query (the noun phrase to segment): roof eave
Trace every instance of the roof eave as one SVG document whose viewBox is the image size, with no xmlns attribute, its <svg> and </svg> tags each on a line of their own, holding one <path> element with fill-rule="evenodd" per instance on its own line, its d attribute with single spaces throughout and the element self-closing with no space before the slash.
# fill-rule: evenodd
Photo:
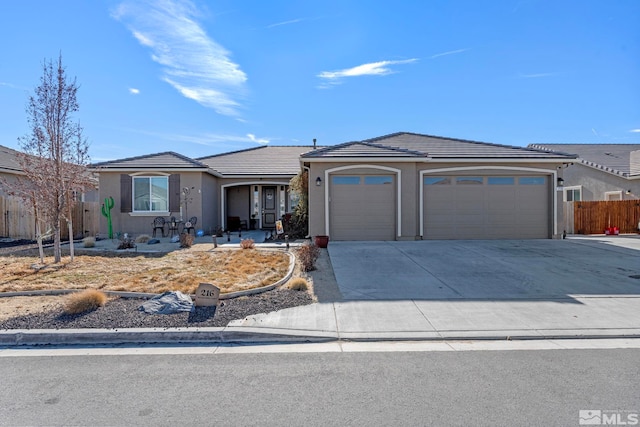
<svg viewBox="0 0 640 427">
<path fill-rule="evenodd" d="M 412 162 L 427 163 L 450 163 L 454 162 L 463 163 L 494 163 L 498 162 L 513 163 L 529 163 L 533 162 L 552 163 L 562 163 L 571 162 L 576 159 L 572 157 L 544 158 L 528 157 L 524 158 L 502 157 L 481 158 L 461 157 L 440 157 L 436 158 L 428 157 L 410 157 L 406 158 L 390 157 L 323 157 L 319 158 L 305 157 L 304 161 L 320 163 L 335 162 L 397 162 L 408 163 Z"/>
</svg>

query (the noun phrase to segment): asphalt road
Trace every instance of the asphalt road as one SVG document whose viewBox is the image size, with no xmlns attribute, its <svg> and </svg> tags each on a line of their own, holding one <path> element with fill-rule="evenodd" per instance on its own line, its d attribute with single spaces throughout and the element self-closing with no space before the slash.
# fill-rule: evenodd
<svg viewBox="0 0 640 427">
<path fill-rule="evenodd" d="M 258 426 L 393 425 L 529 426 L 546 425 L 578 426 L 580 410 L 608 410 L 640 412 L 640 349 L 600 350 L 432 352 L 249 354 L 26 357 L 0 358 L 0 425 L 254 425 Z"/>
</svg>

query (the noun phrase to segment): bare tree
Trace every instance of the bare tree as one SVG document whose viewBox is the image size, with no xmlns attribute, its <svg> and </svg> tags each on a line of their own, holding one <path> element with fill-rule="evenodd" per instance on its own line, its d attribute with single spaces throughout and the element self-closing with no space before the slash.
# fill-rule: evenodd
<svg viewBox="0 0 640 427">
<path fill-rule="evenodd" d="M 24 155 L 18 156 L 18 161 L 33 189 L 32 204 L 42 218 L 46 218 L 51 228 L 54 240 L 54 263 L 61 262 L 61 239 L 60 226 L 62 219 L 68 223 L 71 253 L 73 258 L 73 244 L 72 207 L 75 195 L 95 186 L 86 168 L 89 161 L 87 140 L 83 136 L 81 126 L 71 118 L 79 109 L 76 95 L 79 87 L 75 79 L 68 81 L 62 62 L 61 54 L 55 64 L 51 60 L 43 62 L 43 74 L 33 96 L 29 97 L 27 111 L 30 134 L 18 139 Z"/>
</svg>

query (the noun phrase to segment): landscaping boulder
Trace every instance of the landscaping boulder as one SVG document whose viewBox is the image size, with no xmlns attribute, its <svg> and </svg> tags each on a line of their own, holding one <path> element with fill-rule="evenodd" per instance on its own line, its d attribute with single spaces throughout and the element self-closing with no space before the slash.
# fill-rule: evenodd
<svg viewBox="0 0 640 427">
<path fill-rule="evenodd" d="M 170 291 L 156 296 L 139 306 L 139 310 L 149 314 L 173 314 L 181 312 L 191 312 L 195 311 L 195 307 L 190 296 L 178 291 Z"/>
</svg>

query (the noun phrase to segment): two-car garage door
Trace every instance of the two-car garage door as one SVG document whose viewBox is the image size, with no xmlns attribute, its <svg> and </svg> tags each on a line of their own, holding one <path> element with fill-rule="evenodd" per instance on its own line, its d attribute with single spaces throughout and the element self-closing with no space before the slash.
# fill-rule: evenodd
<svg viewBox="0 0 640 427">
<path fill-rule="evenodd" d="M 547 176 L 435 176 L 425 175 L 424 180 L 423 192 L 424 239 L 513 239 L 550 238 L 549 216 L 550 196 Z"/>
<path fill-rule="evenodd" d="M 454 173 L 448 175 L 424 175 L 422 184 L 423 198 L 420 226 L 424 239 L 516 239 L 547 238 L 551 237 L 551 187 L 548 175 L 458 175 Z M 329 178 L 329 231 L 332 240 L 395 240 L 398 233 L 398 211 L 397 174 L 367 175 L 363 174 L 337 175 L 331 174 Z M 402 235 L 410 236 L 405 228 Z"/>
</svg>

